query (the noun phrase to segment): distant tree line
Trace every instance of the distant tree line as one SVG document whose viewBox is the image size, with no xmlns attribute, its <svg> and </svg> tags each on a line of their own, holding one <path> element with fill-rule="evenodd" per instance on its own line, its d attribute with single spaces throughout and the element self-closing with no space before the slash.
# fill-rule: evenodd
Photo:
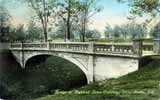
<svg viewBox="0 0 160 100">
<path fill-rule="evenodd" d="M 15 41 L 30 40 L 34 41 L 36 40 L 47 41 L 50 39 L 64 39 L 64 41 L 70 41 L 74 39 L 78 39 L 83 42 L 84 42 L 90 38 L 100 38 L 101 34 L 96 30 L 95 29 L 91 30 L 88 27 L 89 21 L 91 17 L 102 10 L 102 8 L 97 5 L 98 0 L 15 0 L 15 1 L 28 4 L 28 5 L 33 11 L 34 15 L 32 16 L 33 18 L 30 22 L 28 28 L 27 28 L 22 25 L 18 27 L 11 26 L 12 25 L 8 24 L 10 27 L 9 32 L 9 40 L 11 41 Z M 121 25 L 117 25 L 113 27 L 106 25 L 106 27 L 104 33 L 105 37 L 114 39 L 119 38 L 128 39 L 140 38 L 145 37 L 146 33 L 146 29 L 145 25 L 133 23 L 129 23 L 127 24 Z M 119 2 L 128 2 L 129 4 L 132 8 L 130 12 L 132 15 L 129 19 L 133 18 L 137 15 L 142 16 L 145 14 L 149 14 L 152 16 L 159 16 L 159 4 L 158 0 L 132 0 L 134 1 L 128 0 L 116 0 Z M 0 15 L 1 13 L 0 19 L 1 27 L 5 25 L 2 25 L 10 22 L 11 17 L 8 12 L 4 7 L 3 5 L 0 5 L 1 9 L 2 9 Z M 149 33 L 154 37 L 160 37 L 159 32 L 159 25 L 158 25 Z M 4 37 L 1 31 L 1 37 L 6 38 L 6 40 L 8 40 L 5 36 Z"/>
<path fill-rule="evenodd" d="M 139 24 L 132 23 L 128 23 L 128 24 L 117 25 L 113 27 L 112 27 L 109 25 L 106 26 L 105 31 L 104 33 L 106 38 L 113 39 L 132 39 L 141 38 L 145 37 L 146 33 L 146 29 L 143 25 Z"/>
</svg>

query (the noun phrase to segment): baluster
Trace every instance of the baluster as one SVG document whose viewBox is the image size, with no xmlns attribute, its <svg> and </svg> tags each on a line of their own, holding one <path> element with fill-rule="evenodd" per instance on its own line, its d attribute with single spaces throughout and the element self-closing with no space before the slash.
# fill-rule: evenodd
<svg viewBox="0 0 160 100">
<path fill-rule="evenodd" d="M 117 46 L 117 52 L 120 52 L 120 48 L 121 48 L 118 44 Z"/>
<path fill-rule="evenodd" d="M 81 47 L 82 49 L 82 44 L 79 45 L 79 50 L 82 51 L 82 50 Z"/>
<path fill-rule="evenodd" d="M 90 43 L 88 49 L 90 53 L 94 53 L 94 43 Z"/>
<path fill-rule="evenodd" d="M 52 48 L 55 49 L 56 49 L 56 44 L 52 44 Z"/>
<path fill-rule="evenodd" d="M 74 43 L 74 51 L 76 51 L 76 45 Z"/>
<path fill-rule="evenodd" d="M 75 45 L 71 44 L 71 50 L 74 51 L 74 46 Z"/>
<path fill-rule="evenodd" d="M 112 44 L 111 50 L 113 51 L 111 52 L 115 52 L 115 45 Z"/>
<path fill-rule="evenodd" d="M 53 49 L 56 49 L 56 44 L 53 44 Z"/>
<path fill-rule="evenodd" d="M 111 50 L 111 48 L 108 44 L 108 52 L 112 51 Z"/>
<path fill-rule="evenodd" d="M 84 51 L 85 51 L 84 47 L 85 49 L 85 45 L 82 44 L 81 46 L 81 50 Z"/>
<path fill-rule="evenodd" d="M 85 50 L 88 51 L 89 49 L 89 45 L 88 43 L 85 47 Z"/>
<path fill-rule="evenodd" d="M 126 47 L 127 52 L 125 53 L 129 53 L 129 47 Z"/>
<path fill-rule="evenodd" d="M 104 48 L 105 47 L 101 46 L 101 51 L 104 52 Z"/>
</svg>

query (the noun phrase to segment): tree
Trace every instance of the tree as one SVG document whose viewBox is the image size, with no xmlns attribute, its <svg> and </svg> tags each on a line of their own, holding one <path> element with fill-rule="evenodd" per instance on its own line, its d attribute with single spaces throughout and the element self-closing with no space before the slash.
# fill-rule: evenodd
<svg viewBox="0 0 160 100">
<path fill-rule="evenodd" d="M 11 42 L 16 42 L 14 41 L 18 42 L 16 41 L 24 42 L 26 39 L 26 32 L 24 28 L 24 25 L 20 25 L 17 27 L 11 26 L 10 28 L 10 32 L 9 37 Z"/>
<path fill-rule="evenodd" d="M 14 28 L 16 27 L 10 26 L 10 33 L 9 34 L 10 42 L 13 42 L 17 40 L 15 40 L 16 38 L 16 30 L 18 29 Z"/>
<path fill-rule="evenodd" d="M 8 11 L 1 3 L 0 6 L 0 27 L 4 27 L 8 25 L 7 24 L 9 23 L 10 16 Z"/>
<path fill-rule="evenodd" d="M 98 31 L 94 29 L 95 30 L 87 30 L 86 33 L 86 38 L 100 38 L 101 36 L 100 32 L 98 32 Z"/>
<path fill-rule="evenodd" d="M 152 37 L 159 38 L 160 38 L 160 21 L 151 31 L 151 33 Z"/>
<path fill-rule="evenodd" d="M 58 23 L 59 23 L 56 27 L 56 31 L 54 32 L 55 33 L 50 35 L 52 39 L 64 39 L 65 42 L 66 40 L 66 32 L 67 28 L 66 25 L 63 20 L 59 20 Z M 73 28 L 75 27 L 72 26 L 70 30 L 71 30 L 70 37 L 70 39 L 73 39 L 74 37 L 74 33 L 73 35 L 74 31 L 78 30 Z M 76 24 L 75 26 L 77 26 Z M 73 25 L 73 22 L 72 23 Z"/>
<path fill-rule="evenodd" d="M 34 22 L 32 21 L 30 21 L 27 32 L 28 34 L 26 36 L 27 40 L 33 40 L 31 41 L 37 40 L 41 40 L 42 38 L 41 33 L 42 35 L 42 29 L 40 27 L 36 26 Z"/>
<path fill-rule="evenodd" d="M 130 23 L 131 24 L 127 24 L 126 28 L 127 26 L 127 34 L 131 37 L 129 38 L 135 39 L 136 38 L 140 38 L 144 37 L 145 33 L 146 33 L 145 28 L 143 25 Z"/>
<path fill-rule="evenodd" d="M 58 3 L 58 4 L 60 8 L 59 9 L 61 10 L 59 10 L 57 15 L 62 19 L 63 19 L 64 22 L 67 28 L 66 29 L 66 35 L 65 35 L 67 40 L 70 40 L 71 37 L 70 37 L 72 33 L 72 30 L 75 25 L 74 23 L 78 23 L 76 24 L 80 25 L 79 29 L 76 30 L 79 30 L 81 34 L 80 37 L 81 41 L 85 42 L 85 33 L 88 21 L 89 18 L 99 11 L 101 10 L 97 7 L 96 6 L 96 1 L 98 0 L 63 0 Z"/>
<path fill-rule="evenodd" d="M 59 6 L 57 13 L 57 15 L 58 19 L 63 20 L 64 24 L 66 27 L 67 28 L 64 28 L 66 32 L 65 33 L 65 40 L 66 38 L 65 42 L 66 41 L 71 39 L 72 30 L 71 30 L 73 25 L 72 25 L 75 20 L 78 24 L 78 15 L 80 8 L 79 0 L 63 0 L 58 2 L 58 8 Z"/>
<path fill-rule="evenodd" d="M 160 7 L 159 9 L 160 5 L 160 1 L 158 0 L 116 0 L 119 2 L 129 2 L 129 4 L 132 8 L 130 12 L 135 15 L 140 15 L 141 16 L 146 13 L 149 14 L 154 15 L 158 15 L 160 12 Z"/>
<path fill-rule="evenodd" d="M 105 28 L 105 29 L 104 33 L 106 38 L 111 38 L 112 32 L 112 28 L 108 23 Z"/>
<path fill-rule="evenodd" d="M 50 33 L 50 37 L 53 39 L 64 39 L 65 42 L 66 40 L 66 36 L 65 38 L 66 32 L 66 26 L 63 21 L 64 20 L 59 20 L 58 23 L 60 23 L 56 26 L 56 30 L 53 32 L 52 33 L 51 35 Z"/>
<path fill-rule="evenodd" d="M 121 34 L 121 26 L 116 25 L 113 29 L 112 32 L 113 38 L 120 38 Z"/>
<path fill-rule="evenodd" d="M 125 39 L 126 40 L 129 33 L 127 31 L 127 25 L 121 25 L 121 32 L 123 39 Z"/>
<path fill-rule="evenodd" d="M 153 15 L 155 15 L 159 13 L 160 13 L 160 8 L 159 10 L 160 4 L 159 0 L 135 0 L 133 1 L 132 2 L 132 9 L 131 13 L 141 15 L 145 13 L 149 13 Z"/>
<path fill-rule="evenodd" d="M 3 2 L 1 0 L 0 5 L 0 42 L 5 42 L 9 40 L 8 38 L 9 30 L 10 19 L 11 15 L 10 17 L 8 10 L 3 6 Z"/>
<path fill-rule="evenodd" d="M 96 13 L 101 11 L 101 8 L 99 7 L 97 7 L 96 3 L 97 5 L 97 0 L 82 0 L 81 3 L 81 41 L 85 42 L 85 37 L 87 28 L 87 24 L 89 20 L 89 18 L 96 14 Z"/>
<path fill-rule="evenodd" d="M 56 8 L 56 1 L 58 0 L 28 0 L 29 5 L 30 3 L 31 8 L 33 8 L 36 14 L 42 25 L 44 37 L 45 42 L 47 42 L 48 36 L 48 25 L 51 19 L 51 15 L 54 11 L 55 6 Z"/>
</svg>

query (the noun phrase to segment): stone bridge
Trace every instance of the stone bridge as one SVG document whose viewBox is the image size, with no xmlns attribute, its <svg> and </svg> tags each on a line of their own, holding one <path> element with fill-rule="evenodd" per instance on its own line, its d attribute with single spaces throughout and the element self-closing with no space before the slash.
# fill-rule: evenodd
<svg viewBox="0 0 160 100">
<path fill-rule="evenodd" d="M 22 68 L 25 68 L 27 63 L 32 59 L 33 59 L 37 56 L 41 56 L 45 58 L 47 57 L 45 56 L 57 56 L 61 58 L 65 59 L 74 64 L 82 70 L 86 76 L 88 83 L 90 83 L 96 81 L 101 81 L 106 79 L 115 78 L 122 76 L 135 71 L 138 70 L 140 58 L 147 56 L 153 55 L 157 55 L 159 52 L 160 44 L 159 40 L 155 41 L 152 45 L 152 43 L 144 43 L 140 40 L 134 40 L 133 43 L 66 43 L 15 43 L 11 43 L 10 45 L 10 49 L 18 62 L 19 62 Z"/>
</svg>

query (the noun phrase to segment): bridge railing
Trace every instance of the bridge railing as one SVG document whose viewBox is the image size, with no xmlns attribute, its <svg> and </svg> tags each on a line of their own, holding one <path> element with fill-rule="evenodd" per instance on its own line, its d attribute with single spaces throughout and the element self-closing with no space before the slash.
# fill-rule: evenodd
<svg viewBox="0 0 160 100">
<path fill-rule="evenodd" d="M 47 43 L 11 43 L 10 47 L 13 49 L 26 49 L 24 48 L 31 49 L 43 49 L 47 48 Z"/>
<path fill-rule="evenodd" d="M 122 43 L 121 44 L 115 43 L 117 44 L 113 43 L 11 43 L 11 49 L 18 49 L 22 50 L 20 49 L 27 50 L 48 50 L 59 51 L 76 52 L 91 53 L 95 53 L 95 54 L 99 53 L 103 54 L 107 53 L 106 54 L 110 53 L 114 54 L 118 54 L 133 55 L 133 46 L 130 42 L 130 44 Z"/>
<path fill-rule="evenodd" d="M 152 43 L 143 43 L 142 50 L 142 55 L 150 55 L 154 54 L 154 44 Z"/>
<path fill-rule="evenodd" d="M 115 43 L 117 44 L 113 43 L 110 43 L 106 44 L 96 43 L 94 46 L 94 48 L 95 52 L 102 53 L 112 53 L 125 54 L 132 55 L 133 53 L 133 47 L 132 43 Z"/>
<path fill-rule="evenodd" d="M 47 43 L 23 43 L 23 48 L 27 48 L 36 49 L 36 48 L 43 49 L 47 48 Z"/>
<path fill-rule="evenodd" d="M 144 43 L 143 46 L 143 51 L 153 51 L 153 43 Z"/>
<path fill-rule="evenodd" d="M 30 50 L 50 50 L 57 51 L 74 52 L 86 53 L 103 54 L 114 54 L 127 55 L 140 56 L 154 54 L 160 53 L 160 47 L 156 46 L 160 44 L 160 39 L 158 42 L 152 43 L 143 43 L 143 41 L 141 40 L 134 40 L 133 43 L 80 43 L 67 43 L 69 42 L 63 43 L 11 43 L 10 47 L 11 49 Z"/>
<path fill-rule="evenodd" d="M 87 43 L 50 43 L 49 45 L 49 49 L 52 50 L 56 50 L 60 51 L 58 50 L 65 51 L 78 51 L 81 52 L 79 51 L 85 52 L 86 51 L 87 53 L 89 46 L 89 44 Z"/>
<path fill-rule="evenodd" d="M 22 43 L 11 43 L 10 46 L 11 49 L 21 49 L 22 47 Z"/>
</svg>

